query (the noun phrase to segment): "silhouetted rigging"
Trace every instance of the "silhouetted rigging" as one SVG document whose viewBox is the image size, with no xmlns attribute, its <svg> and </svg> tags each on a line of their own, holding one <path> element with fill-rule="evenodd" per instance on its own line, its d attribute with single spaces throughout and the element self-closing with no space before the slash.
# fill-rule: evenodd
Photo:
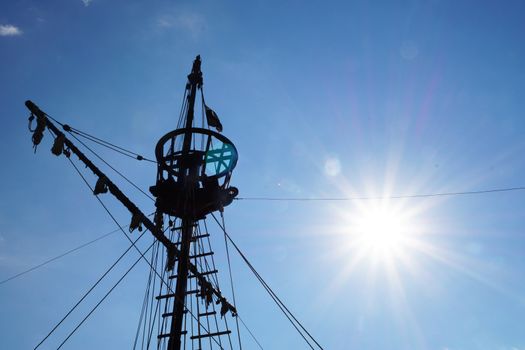
<svg viewBox="0 0 525 350">
<path fill-rule="evenodd" d="M 56 138 L 51 150 L 56 156 L 65 155 L 131 244 L 122 256 L 109 268 L 108 273 L 132 247 L 139 252 L 140 257 L 77 326 L 60 345 L 62 346 L 142 258 L 151 267 L 133 348 L 149 349 L 153 347 L 170 350 L 215 348 L 224 349 L 242 348 L 238 322 L 240 318 L 236 307 L 221 291 L 205 216 L 217 211 L 222 215 L 224 207 L 232 203 L 238 193 L 237 188 L 230 186 L 230 179 L 238 158 L 237 150 L 232 142 L 222 134 L 223 126 L 217 115 L 205 102 L 204 98 L 200 56 L 196 56 L 185 90 L 183 104 L 176 129 L 159 138 L 155 151 L 156 160 L 147 159 L 141 155 L 56 121 L 29 100 L 25 104 L 31 112 L 29 124 L 35 151 L 42 140 L 46 129 Z M 148 195 L 78 138 L 82 137 L 127 156 L 157 164 L 157 181 L 150 189 L 156 208 L 152 221 L 118 188 L 116 184 L 81 151 L 51 121 L 61 125 L 64 130 L 109 167 L 141 192 Z M 150 231 L 156 241 L 143 253 L 124 230 L 99 197 L 109 192 L 131 212 L 130 233 L 137 229 L 143 233 Z M 312 349 L 314 344 L 320 346 L 284 305 L 234 244 L 235 248 L 282 311 Z M 96 184 L 92 187 L 71 158 L 72 153 L 97 177 Z M 107 271 L 37 346 L 41 345 L 105 276 Z M 202 121 L 198 126 L 194 118 L 196 97 L 199 91 L 201 95 Z M 231 316 L 235 319 L 238 343 L 234 345 L 228 320 Z M 224 232 L 229 264 L 228 242 L 232 239 L 225 233 L 224 221 L 218 225 Z M 232 297 L 235 302 L 231 270 L 229 266 Z M 151 259 L 146 258 L 145 253 L 151 249 Z M 262 347 L 250 330 L 246 327 L 258 345 Z M 36 127 L 32 129 L 32 123 L 36 119 Z"/>
</svg>

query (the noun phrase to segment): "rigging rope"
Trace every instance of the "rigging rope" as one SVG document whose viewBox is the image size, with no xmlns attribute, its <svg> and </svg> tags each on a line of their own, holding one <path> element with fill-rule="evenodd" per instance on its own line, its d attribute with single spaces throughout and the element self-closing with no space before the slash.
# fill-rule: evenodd
<svg viewBox="0 0 525 350">
<path fill-rule="evenodd" d="M 44 266 L 52 262 L 68 255 L 76 251 L 86 247 L 115 233 L 120 231 L 120 229 L 116 229 L 112 231 L 104 234 L 90 241 L 84 243 L 74 248 L 72 248 L 54 257 L 48 259 L 41 263 L 8 278 L 0 281 L 0 285 L 1 285 L 35 270 Z M 130 225 L 124 225 L 123 228 L 124 228 Z M 153 215 L 152 213 L 147 216 Z"/>
<path fill-rule="evenodd" d="M 249 333 L 251 336 L 253 340 L 254 340 L 261 350 L 265 350 L 264 349 L 258 340 L 247 325 L 246 324 L 242 318 L 237 313 L 237 316 L 243 325 Z"/>
<path fill-rule="evenodd" d="M 48 114 L 44 112 L 45 116 L 49 118 L 58 124 L 66 131 L 71 134 L 74 133 L 85 138 L 102 146 L 110 149 L 121 154 L 140 161 L 144 160 L 149 162 L 156 163 L 156 161 L 145 157 L 135 152 L 122 147 L 116 145 L 108 141 L 99 138 L 75 128 L 70 126 L 67 124 L 62 123 Z"/>
<path fill-rule="evenodd" d="M 105 147 L 123 155 L 127 156 L 136 160 L 142 161 L 142 160 L 153 163 L 157 163 L 156 161 L 143 156 L 137 153 L 116 145 L 108 141 L 106 141 L 92 135 L 75 128 L 69 126 L 70 130 L 67 130 L 68 125 L 65 125 L 64 128 L 67 132 L 74 133 L 104 147 Z"/>
<path fill-rule="evenodd" d="M 187 87 L 184 91 L 183 97 L 182 100 L 181 107 L 178 120 L 177 122 L 176 129 L 177 129 L 181 128 L 184 117 L 184 113 L 186 108 L 187 102 Z"/>
<path fill-rule="evenodd" d="M 96 287 L 109 273 L 121 260 L 131 249 L 134 245 L 130 245 L 119 257 L 103 274 L 87 291 L 67 313 L 35 347 L 34 350 L 40 347 L 52 334 L 69 316 Z M 134 244 L 143 236 L 146 231 L 145 231 L 135 240 Z"/>
<path fill-rule="evenodd" d="M 74 252 L 90 245 L 117 232 L 120 230 L 118 229 L 112 231 L 102 235 L 92 240 L 82 244 L 74 248 L 70 249 L 65 252 L 58 255 L 52 258 L 48 259 L 41 263 L 21 272 L 1 281 L 0 280 L 0 285 L 22 276 L 23 275 L 33 271 L 46 265 L 52 262 L 68 255 Z"/>
<path fill-rule="evenodd" d="M 227 237 L 226 236 L 226 232 L 225 228 L 226 228 L 224 216 L 222 210 L 220 213 L 222 221 L 222 225 L 224 228 L 224 239 L 225 243 L 226 251 L 228 266 L 230 280 L 232 295 L 233 300 L 235 308 L 237 308 L 237 305 L 235 295 L 233 279 L 231 266 L 229 250 Z M 240 350 L 242 350 L 241 338 L 240 334 L 239 323 L 238 318 L 236 318 L 236 325 L 238 337 L 239 346 Z"/>
<path fill-rule="evenodd" d="M 152 197 L 133 182 L 123 174 L 116 169 L 112 166 L 105 160 L 99 155 L 73 134 L 70 135 L 85 147 L 93 154 L 119 175 L 123 178 L 134 187 L 143 194 L 150 199 L 150 200 L 155 201 Z"/>
<path fill-rule="evenodd" d="M 155 283 L 156 281 L 155 276 L 155 271 L 152 269 L 149 270 L 153 275 L 153 288 L 151 292 L 152 297 L 149 306 L 149 321 L 147 337 L 147 342 L 146 349 L 149 349 L 153 334 L 153 330 L 155 325 L 155 318 L 160 307 L 160 300 L 156 300 L 155 312 L 153 312 L 153 308 L 155 301 L 154 295 L 156 294 Z M 160 242 L 157 242 L 155 258 L 152 261 L 154 266 L 158 266 L 160 247 Z M 161 260 L 160 266 L 165 266 L 164 254 L 160 254 L 161 255 L 160 262 Z M 144 328 L 142 344 L 142 348 L 144 349 L 144 338 L 146 335 L 145 330 L 146 324 L 144 324 Z M 162 283 L 160 280 L 159 285 L 159 294 L 162 289 Z M 159 326 L 160 324 L 160 312 L 159 314 Z"/>
<path fill-rule="evenodd" d="M 397 199 L 416 198 L 438 197 L 445 196 L 450 196 L 473 195 L 495 193 L 502 192 L 521 191 L 525 190 L 525 186 L 518 186 L 516 187 L 498 188 L 492 189 L 467 191 L 453 192 L 443 192 L 422 194 L 406 195 L 378 196 L 368 196 L 346 197 L 324 197 L 326 198 L 318 197 L 236 197 L 235 200 L 258 201 L 342 201 L 365 200 Z"/>
<path fill-rule="evenodd" d="M 91 315 L 100 305 L 111 293 L 138 263 L 141 259 L 141 257 L 139 257 L 133 264 L 124 274 L 112 287 L 104 296 L 92 309 L 82 320 L 69 334 L 65 339 L 59 346 L 57 350 L 61 348 L 67 341 L 80 327 Z M 151 249 L 152 246 L 153 248 L 154 243 L 152 243 L 145 252 L 145 253 Z"/>
<path fill-rule="evenodd" d="M 254 341 L 256 342 L 260 349 L 264 350 L 264 349 L 254 334 L 248 326 L 244 321 L 241 316 L 237 313 L 237 317 L 241 322 L 248 332 Z M 203 220 L 206 232 L 207 231 L 208 231 L 206 223 L 206 220 Z M 213 257 L 212 255 L 213 269 L 215 269 L 215 265 L 213 261 Z M 208 237 L 208 244 L 210 244 L 209 239 Z M 209 248 L 210 248 L 211 251 L 211 245 Z M 216 218 L 215 221 L 217 221 Z"/>
<path fill-rule="evenodd" d="M 150 273 L 149 273 L 146 291 L 145 291 L 142 305 L 138 323 L 133 344 L 133 349 L 136 349 L 137 343 L 139 339 L 141 330 L 141 327 L 143 323 L 143 318 L 146 313 L 147 316 L 147 310 L 146 308 L 149 304 L 149 295 L 150 285 L 152 277 L 152 273 L 150 268 Z M 144 322 L 144 327 L 146 323 L 147 322 Z"/>
<path fill-rule="evenodd" d="M 302 329 L 315 344 L 321 349 L 323 348 L 316 340 L 306 329 L 300 322 L 286 306 L 264 280 L 260 275 L 228 234 L 225 229 L 220 223 L 213 213 L 211 215 L 222 230 L 228 239 L 232 244 L 242 258 L 271 297 L 301 336 L 310 347 L 311 349 L 315 349 L 310 342 L 303 333 L 299 330 L 298 326 Z M 292 319 L 295 321 L 293 323 Z"/>
</svg>

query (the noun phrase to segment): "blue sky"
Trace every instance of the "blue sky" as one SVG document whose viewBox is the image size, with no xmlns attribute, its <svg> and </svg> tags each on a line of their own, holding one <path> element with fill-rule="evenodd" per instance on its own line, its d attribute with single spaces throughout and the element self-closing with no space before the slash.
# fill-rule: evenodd
<svg viewBox="0 0 525 350">
<path fill-rule="evenodd" d="M 57 119 L 152 158 L 156 141 L 176 124 L 186 77 L 196 54 L 202 55 L 206 100 L 219 114 L 226 134 L 235 144 L 241 156 L 232 180 L 242 197 L 342 197 L 403 195 L 525 186 L 525 116 L 525 4 L 520 1 L 209 1 L 21 1 L 0 3 L 0 117 L 3 125 L 0 215 L 0 281 L 116 227 L 65 159 L 51 155 L 49 135 L 33 154 L 24 103 L 29 98 Z M 338 202 L 235 201 L 225 212 L 229 232 L 273 288 L 326 349 L 525 350 L 525 193 L 517 191 L 473 196 Z M 0 344 L 7 349 L 27 349 L 36 344 L 129 244 L 120 233 L 21 277 L 0 285 Z M 147 275 L 147 265 L 138 267 L 68 343 L 68 349 L 129 348 L 134 336 Z M 237 256 L 233 260 L 239 312 L 266 349 L 299 349 L 306 348 Z M 378 206 L 403 220 L 403 231 L 409 232 L 409 242 L 385 254 L 360 243 L 359 226 Z M 148 163 L 140 163 L 100 149 L 103 155 L 144 189 L 154 183 L 156 169 Z M 132 256 L 44 348 L 54 348 L 136 257 Z M 153 203 L 112 174 L 113 178 L 146 213 L 153 211 Z M 123 225 L 130 217 L 115 199 L 103 198 Z M 217 256 L 225 251 L 218 228 L 214 227 Z M 225 282 L 227 268 L 223 258 L 218 261 Z M 244 331 L 245 348 L 256 348 Z"/>
</svg>

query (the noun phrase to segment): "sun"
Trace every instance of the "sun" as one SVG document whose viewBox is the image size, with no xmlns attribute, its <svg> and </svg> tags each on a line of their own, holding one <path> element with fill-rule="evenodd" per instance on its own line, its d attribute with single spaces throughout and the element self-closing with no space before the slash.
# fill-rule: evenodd
<svg viewBox="0 0 525 350">
<path fill-rule="evenodd" d="M 366 255 L 376 259 L 389 259 L 406 255 L 409 251 L 414 233 L 414 223 L 411 219 L 408 211 L 403 211 L 401 207 L 394 206 L 387 203 L 373 203 L 359 207 L 358 211 L 353 217 L 350 227 L 352 240 L 359 250 L 366 252 Z"/>
<path fill-rule="evenodd" d="M 332 281 L 328 284 L 327 295 L 343 290 L 345 285 L 351 281 L 359 283 L 371 298 L 375 291 L 388 292 L 390 297 L 401 302 L 404 294 L 404 284 L 407 278 L 420 277 L 425 266 L 419 262 L 423 252 L 429 245 L 425 243 L 429 228 L 428 222 L 422 220 L 422 214 L 425 210 L 425 206 L 411 201 L 399 199 L 380 198 L 378 199 L 364 199 L 354 202 L 347 206 L 340 206 L 336 208 L 339 219 L 337 225 L 333 227 L 334 241 L 330 253 L 326 257 L 338 267 L 338 271 Z"/>
<path fill-rule="evenodd" d="M 372 250 L 387 252 L 393 250 L 400 249 L 408 230 L 408 224 L 402 220 L 398 213 L 391 210 L 387 210 L 383 208 L 372 208 L 359 218 L 355 230 L 363 246 Z"/>
</svg>

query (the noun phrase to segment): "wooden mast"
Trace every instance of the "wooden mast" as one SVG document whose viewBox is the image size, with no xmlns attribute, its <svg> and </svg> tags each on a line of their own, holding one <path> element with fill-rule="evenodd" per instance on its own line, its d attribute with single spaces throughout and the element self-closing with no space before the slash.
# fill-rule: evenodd
<svg viewBox="0 0 525 350">
<path fill-rule="evenodd" d="M 186 212 L 192 212 L 192 195 L 197 184 L 196 180 L 198 168 L 197 162 L 192 161 L 192 157 L 190 153 L 192 137 L 192 130 L 194 115 L 194 107 L 197 90 L 202 84 L 202 77 L 200 56 L 197 56 L 193 64 L 192 71 L 188 77 L 189 85 L 188 106 L 185 124 L 185 129 L 181 159 L 181 173 L 185 175 L 179 177 L 178 181 L 183 187 Z M 181 339 L 184 316 L 185 299 L 187 286 L 189 257 L 191 241 L 193 229 L 195 223 L 191 215 L 182 218 L 181 251 L 177 266 L 177 278 L 175 292 L 175 300 L 173 304 L 173 315 L 168 344 L 168 350 L 181 350 Z"/>
</svg>

